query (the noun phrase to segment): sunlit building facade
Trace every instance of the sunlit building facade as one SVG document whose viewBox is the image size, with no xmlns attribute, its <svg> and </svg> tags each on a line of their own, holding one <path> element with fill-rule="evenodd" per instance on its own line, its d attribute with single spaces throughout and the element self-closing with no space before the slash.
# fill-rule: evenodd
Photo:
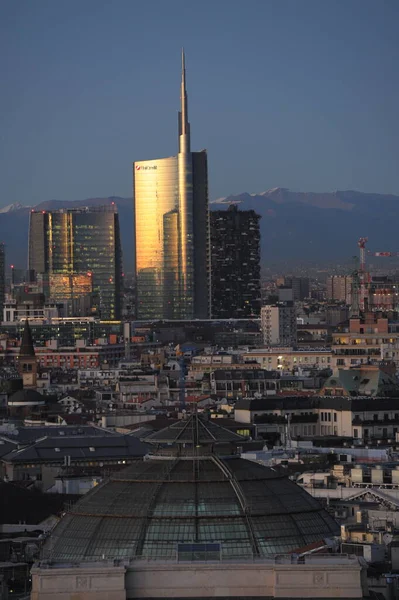
<svg viewBox="0 0 399 600">
<path fill-rule="evenodd" d="M 49 287 L 52 300 L 56 302 L 68 299 L 74 299 L 78 297 L 86 296 L 92 294 L 92 277 L 90 273 L 86 274 L 74 274 L 52 273 L 49 277 Z"/>
<path fill-rule="evenodd" d="M 122 260 L 118 215 L 115 205 L 98 207 L 84 207 L 76 209 L 64 209 L 56 211 L 32 211 L 30 218 L 29 249 L 29 268 L 35 271 L 37 275 L 43 274 L 48 275 L 48 296 L 56 301 L 68 300 L 94 293 L 97 304 L 97 313 L 103 319 L 120 319 L 121 302 Z"/>
<path fill-rule="evenodd" d="M 137 319 L 182 319 L 205 318 L 209 317 L 209 231 L 207 161 L 206 151 L 190 152 L 190 126 L 188 122 L 184 59 L 183 55 L 181 94 L 181 111 L 179 115 L 179 152 L 177 156 L 160 159 L 135 162 L 133 166 L 134 207 L 135 222 L 137 311 Z"/>
</svg>

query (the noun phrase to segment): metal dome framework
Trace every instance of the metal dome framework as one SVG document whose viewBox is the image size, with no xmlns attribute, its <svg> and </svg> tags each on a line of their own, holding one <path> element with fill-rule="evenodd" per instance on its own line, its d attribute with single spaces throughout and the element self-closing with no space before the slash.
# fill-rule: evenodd
<svg viewBox="0 0 399 600">
<path fill-rule="evenodd" d="M 272 469 L 237 457 L 221 458 L 215 455 L 192 457 L 185 456 L 162 458 L 158 456 L 133 464 L 93 490 L 79 501 L 57 526 L 44 547 L 42 559 L 77 562 L 110 559 L 123 559 L 198 560 L 266 558 L 276 554 L 295 551 L 310 543 L 339 534 L 339 527 L 319 503 L 303 489 Z"/>
<path fill-rule="evenodd" d="M 246 438 L 228 429 L 217 424 L 215 419 L 208 419 L 198 413 L 194 413 L 186 418 L 178 421 L 162 429 L 151 434 L 145 438 L 145 442 L 158 445 L 173 445 L 180 449 L 182 445 L 194 448 L 226 444 L 236 445 L 243 443 Z"/>
</svg>

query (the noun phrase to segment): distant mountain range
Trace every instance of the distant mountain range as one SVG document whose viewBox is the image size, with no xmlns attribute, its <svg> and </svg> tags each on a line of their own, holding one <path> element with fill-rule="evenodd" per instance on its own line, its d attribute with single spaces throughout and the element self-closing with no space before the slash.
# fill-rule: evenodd
<svg viewBox="0 0 399 600">
<path fill-rule="evenodd" d="M 362 236 L 369 236 L 369 247 L 374 250 L 399 251 L 398 227 L 399 221 L 399 196 L 348 191 L 339 191 L 331 193 L 294 192 L 284 188 L 274 188 L 258 194 L 244 193 L 219 199 L 211 203 L 211 210 L 226 209 L 230 203 L 238 203 L 241 209 L 253 209 L 261 215 L 262 251 L 262 261 L 264 265 L 290 261 L 294 263 L 319 263 L 335 261 L 349 261 L 357 252 L 357 239 Z M 0 209 L 0 241 L 6 242 L 7 263 L 13 262 L 18 267 L 26 267 L 29 214 L 32 208 L 16 203 Z M 98 205 L 115 202 L 118 207 L 124 256 L 124 268 L 129 271 L 132 267 L 133 243 L 132 198 L 111 197 L 107 198 L 93 198 L 77 201 L 62 201 L 52 200 L 43 202 L 33 208 L 39 210 Z"/>
</svg>

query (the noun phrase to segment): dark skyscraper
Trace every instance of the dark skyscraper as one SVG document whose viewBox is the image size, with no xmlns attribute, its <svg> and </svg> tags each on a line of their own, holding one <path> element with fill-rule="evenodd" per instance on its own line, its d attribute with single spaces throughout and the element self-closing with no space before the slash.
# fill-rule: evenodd
<svg viewBox="0 0 399 600">
<path fill-rule="evenodd" d="M 306 298 L 310 298 L 310 283 L 309 278 L 298 277 L 292 276 L 294 277 L 285 277 L 284 280 L 285 286 L 291 288 L 293 292 L 293 301 L 302 301 Z"/>
<path fill-rule="evenodd" d="M 207 157 L 206 151 L 190 152 L 190 126 L 188 118 L 185 65 L 183 52 L 182 59 L 181 108 L 179 115 L 179 152 L 177 156 L 160 159 L 135 162 L 133 172 L 136 260 L 137 314 L 138 319 L 182 319 L 205 318 L 209 317 L 209 231 Z"/>
<path fill-rule="evenodd" d="M 253 316 L 259 316 L 261 303 L 260 274 L 260 229 L 259 224 L 260 216 L 252 210 L 239 211 L 236 205 L 231 205 L 228 210 L 210 211 L 211 253 L 212 318 L 247 318 Z"/>
<path fill-rule="evenodd" d="M 49 296 L 60 300 L 60 285 L 65 286 L 65 299 L 70 299 L 73 295 L 77 296 L 87 294 L 91 287 L 98 300 L 98 306 L 101 319 L 120 319 L 121 300 L 122 262 L 118 214 L 115 205 L 108 206 L 72 209 L 63 209 L 56 211 L 32 211 L 30 218 L 29 247 L 29 269 L 33 269 L 38 274 L 48 275 L 50 288 Z M 92 285 L 88 285 L 88 278 L 92 278 Z"/>
<path fill-rule="evenodd" d="M 5 298 L 5 247 L 4 243 L 0 243 L 0 321 L 4 320 L 3 319 L 3 310 Z"/>
</svg>

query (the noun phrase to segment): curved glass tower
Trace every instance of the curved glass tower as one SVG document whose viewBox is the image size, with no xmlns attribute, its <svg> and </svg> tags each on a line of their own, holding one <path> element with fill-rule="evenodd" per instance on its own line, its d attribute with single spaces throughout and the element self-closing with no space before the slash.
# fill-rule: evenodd
<svg viewBox="0 0 399 600">
<path fill-rule="evenodd" d="M 192 153 L 190 149 L 190 126 L 188 120 L 184 52 L 182 58 L 181 109 L 179 113 L 179 152 L 177 156 L 160 159 L 134 162 L 133 167 L 135 233 L 136 288 L 137 292 L 137 318 L 141 320 L 166 319 L 203 319 L 209 317 L 209 225 L 206 151 Z"/>
</svg>

